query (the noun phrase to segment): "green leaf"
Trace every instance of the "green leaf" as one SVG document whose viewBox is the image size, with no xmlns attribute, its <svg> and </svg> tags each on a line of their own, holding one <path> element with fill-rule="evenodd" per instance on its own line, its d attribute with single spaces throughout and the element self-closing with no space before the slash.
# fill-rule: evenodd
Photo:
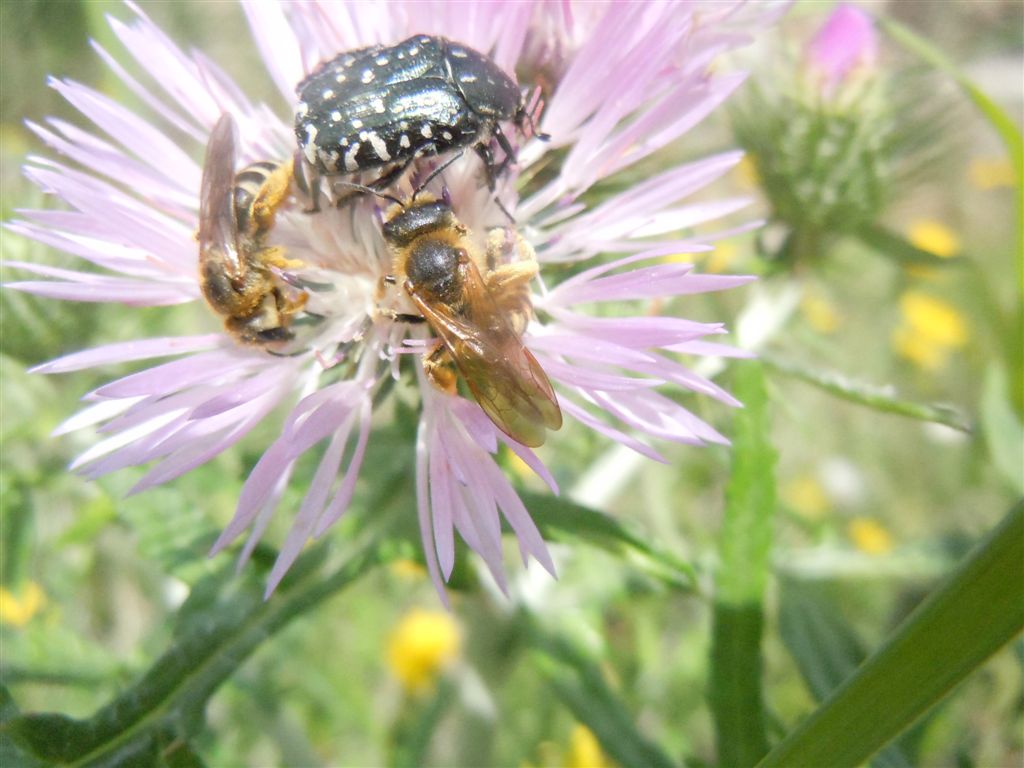
<svg viewBox="0 0 1024 768">
<path fill-rule="evenodd" d="M 970 434 L 972 428 L 966 416 L 951 405 L 919 403 L 896 398 L 891 387 L 882 387 L 852 380 L 837 372 L 815 371 L 767 353 L 762 353 L 760 359 L 770 370 L 792 377 L 816 387 L 847 401 L 866 406 L 883 413 L 888 413 L 922 421 L 941 424 Z"/>
<path fill-rule="evenodd" d="M 735 419 L 733 466 L 726 492 L 726 505 L 719 545 L 720 563 L 716 572 L 709 690 L 708 694 L 714 720 L 720 765 L 738 767 L 752 765 L 768 750 L 761 689 L 761 641 L 763 618 L 762 600 L 769 569 L 775 501 L 774 470 L 776 454 L 770 443 L 770 420 L 762 367 L 759 362 L 753 361 L 736 366 L 735 393 L 745 406 Z"/>
<path fill-rule="evenodd" d="M 577 719 L 592 731 L 606 753 L 622 766 L 643 766 L 647 768 L 670 768 L 675 764 L 658 746 L 639 731 L 632 716 L 619 696 L 609 687 L 596 663 L 567 639 L 540 628 L 535 621 L 528 618 L 529 640 L 538 653 L 538 666 L 556 693 Z"/>
<path fill-rule="evenodd" d="M 779 614 L 780 634 L 785 645 L 795 661 L 805 682 L 817 702 L 822 701 L 854 672 L 867 655 L 867 650 L 859 637 L 843 616 L 836 603 L 823 593 L 822 584 L 815 582 L 809 583 L 787 578 L 782 580 Z M 898 744 L 890 744 L 877 754 L 871 763 L 876 768 L 910 768 L 913 762 Z"/>
<path fill-rule="evenodd" d="M 18 716 L 18 708 L 5 685 L 0 685 L 0 766 L 7 768 L 41 768 L 43 763 L 31 757 L 17 745 L 11 737 L 8 731 L 7 723 Z"/>
<path fill-rule="evenodd" d="M 833 768 L 855 767 L 865 761 L 948 694 L 951 689 L 1024 628 L 1024 501 L 1017 504 L 989 537 L 973 551 L 966 561 L 903 622 L 888 640 L 838 690 L 759 763 L 760 768 L 827 765 Z"/>
<path fill-rule="evenodd" d="M 215 690 L 267 639 L 293 619 L 345 587 L 385 559 L 381 549 L 373 542 L 347 559 L 344 565 L 323 578 L 309 565 L 322 563 L 323 547 L 317 547 L 297 561 L 292 572 L 269 601 L 262 601 L 262 582 L 250 573 L 236 578 L 225 572 L 206 577 L 211 581 L 197 587 L 195 599 L 186 602 L 174 643 L 137 682 L 89 718 L 79 720 L 53 713 L 19 715 L 5 724 L 4 731 L 21 747 L 38 758 L 59 765 L 119 766 L 140 765 L 201 765 L 187 742 L 202 726 L 206 703 Z"/>
<path fill-rule="evenodd" d="M 878 224 L 869 222 L 857 227 L 854 233 L 859 240 L 879 253 L 901 264 L 942 268 L 966 265 L 966 260 L 961 257 L 940 258 L 933 253 L 917 247 L 898 234 Z"/>
<path fill-rule="evenodd" d="M 626 558 L 646 572 L 675 589 L 692 592 L 696 586 L 697 577 L 693 566 L 672 554 L 659 549 L 648 542 L 626 522 L 558 497 L 536 493 L 521 492 L 520 495 L 545 538 L 560 540 L 579 540 Z"/>
<path fill-rule="evenodd" d="M 1005 371 L 993 362 L 986 370 L 980 404 L 980 419 L 986 444 L 995 467 L 1016 493 L 1024 494 L 1024 427 L 1010 404 L 1009 385 Z"/>
<path fill-rule="evenodd" d="M 393 746 L 388 764 L 394 768 L 418 768 L 426 764 L 431 740 L 441 720 L 457 698 L 457 692 L 451 681 L 441 680 L 432 695 L 424 699 L 407 698 L 402 711 L 394 727 L 391 741 Z"/>
</svg>

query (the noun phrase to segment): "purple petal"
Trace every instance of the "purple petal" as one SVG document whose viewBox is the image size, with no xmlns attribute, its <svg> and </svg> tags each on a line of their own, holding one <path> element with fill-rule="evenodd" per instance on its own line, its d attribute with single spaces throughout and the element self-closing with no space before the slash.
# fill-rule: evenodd
<svg viewBox="0 0 1024 768">
<path fill-rule="evenodd" d="M 104 365 L 165 356 L 176 355 L 208 349 L 218 345 L 223 339 L 219 333 L 184 337 L 168 337 L 129 341 L 106 345 L 66 355 L 30 369 L 29 373 L 61 373 Z"/>
<path fill-rule="evenodd" d="M 416 452 L 416 483 L 417 513 L 423 550 L 428 570 L 440 598 L 445 606 L 450 609 L 450 605 L 439 568 L 435 546 L 430 507 L 428 468 L 430 457 L 428 443 L 428 437 L 433 431 L 430 415 L 425 409 L 418 430 Z"/>
<path fill-rule="evenodd" d="M 878 42 L 873 19 L 861 9 L 846 3 L 840 3 L 833 11 L 825 23 L 808 46 L 806 54 L 809 65 L 819 73 L 827 90 L 836 87 L 858 67 L 871 64 L 877 57 Z"/>
<path fill-rule="evenodd" d="M 585 425 L 644 456 L 664 464 L 669 463 L 657 451 L 644 443 L 600 421 L 570 399 L 564 396 L 559 398 L 559 405 L 563 412 L 576 419 Z"/>
</svg>

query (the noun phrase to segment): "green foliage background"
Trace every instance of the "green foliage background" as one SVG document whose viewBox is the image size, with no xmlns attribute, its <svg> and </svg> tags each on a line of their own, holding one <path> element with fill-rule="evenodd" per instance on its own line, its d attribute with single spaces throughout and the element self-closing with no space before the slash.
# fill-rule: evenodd
<svg viewBox="0 0 1024 768">
<path fill-rule="evenodd" d="M 410 608 L 440 609 L 429 582 L 393 564 L 416 558 L 409 400 L 380 414 L 350 518 L 309 553 L 269 603 L 261 601 L 262 582 L 312 466 L 301 467 L 261 549 L 243 573 L 235 576 L 232 551 L 208 561 L 204 554 L 232 513 L 241 483 L 278 425 L 265 423 L 236 448 L 163 488 L 125 498 L 142 470 L 126 470 L 90 484 L 65 469 L 91 435 L 49 436 L 86 392 L 129 368 L 42 378 L 24 370 L 62 353 L 121 339 L 213 329 L 217 322 L 200 306 L 141 310 L 40 300 L 10 291 L 0 293 L 1 576 L 5 590 L 20 599 L 37 584 L 46 601 L 26 622 L 1 624 L 0 762 L 6 765 L 544 765 L 564 763 L 575 722 L 596 732 L 607 758 L 623 765 L 752 765 L 790 734 L 875 650 L 906 654 L 872 659 L 883 671 L 923 663 L 949 684 L 927 697 L 883 674 L 863 693 L 878 717 L 854 740 L 870 750 L 840 752 L 849 709 L 829 733 L 830 710 L 819 710 L 805 741 L 799 730 L 773 765 L 798 765 L 824 743 L 838 764 L 858 764 L 884 745 L 872 765 L 1018 766 L 1024 754 L 1024 646 L 1018 636 L 1024 588 L 1019 505 L 969 567 L 954 571 L 1024 493 L 1021 445 L 1019 199 L 1012 187 L 977 189 L 968 183 L 971 161 L 1004 156 L 1019 127 L 997 118 L 1021 114 L 1021 5 L 1011 2 L 871 5 L 922 36 L 926 53 L 884 37 L 885 63 L 926 67 L 954 108 L 947 150 L 930 159 L 927 176 L 901 188 L 875 221 L 892 239 L 851 236 L 823 243 L 814 260 L 766 270 L 762 235 L 738 238 L 729 271 L 765 273 L 758 287 L 688 300 L 665 310 L 702 320 L 735 319 L 754 297 L 813 296 L 828 303 L 840 322 L 828 333 L 798 308 L 766 345 L 764 362 L 732 364 L 721 378 L 748 406 L 738 413 L 689 397 L 685 403 L 735 441 L 734 449 L 666 447 L 667 466 L 639 462 L 618 485 L 595 482 L 610 445 L 570 425 L 542 453 L 573 503 L 548 497 L 533 478 L 521 478 L 524 498 L 549 539 L 559 542 L 560 579 L 530 573 L 530 600 L 496 600 L 464 550 L 454 582 L 453 613 L 465 639 L 461 662 L 426 698 L 407 696 L 387 668 L 388 634 Z M 19 208 L 49 205 L 19 174 L 25 155 L 42 150 L 21 121 L 53 115 L 81 121 L 44 83 L 48 72 L 95 85 L 138 107 L 88 47 L 90 37 L 117 51 L 103 14 L 130 15 L 119 3 L 0 2 L 0 208 L 5 221 Z M 246 37 L 239 9 L 223 3 L 158 3 L 145 9 L 177 42 L 204 50 L 253 95 L 275 98 Z M 927 291 L 958 308 L 971 337 L 940 371 L 920 370 L 895 353 L 890 338 L 900 321 L 898 299 L 909 288 Z M 896 257 L 907 252 L 907 223 L 917 217 L 943 220 L 962 240 L 962 263 L 917 274 Z M 736 145 L 728 114 L 722 110 L 676 151 L 692 158 Z M 824 17 L 827 5 L 800 2 L 772 36 L 794 51 Z M 4 233 L 2 257 L 66 265 L 70 258 Z M 852 522 L 875 522 L 893 541 L 884 551 L 866 551 Z M 930 592 L 935 603 L 914 617 L 902 647 L 892 634 Z M 871 737 L 925 715 L 889 746 Z M 954 82 L 968 72 L 996 113 Z M 794 488 L 821 486 L 822 503 L 808 507 Z M 960 635 L 950 623 L 972 622 L 978 631 Z M 904 704 L 914 716 L 894 725 Z"/>
</svg>

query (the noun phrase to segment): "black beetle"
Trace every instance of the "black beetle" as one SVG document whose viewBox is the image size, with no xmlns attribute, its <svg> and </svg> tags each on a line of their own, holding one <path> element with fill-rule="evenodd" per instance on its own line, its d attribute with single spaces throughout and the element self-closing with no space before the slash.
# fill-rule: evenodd
<svg viewBox="0 0 1024 768">
<path fill-rule="evenodd" d="M 521 130 L 529 118 L 519 86 L 488 57 L 460 43 L 439 36 L 417 35 L 393 46 L 377 45 L 344 53 L 322 63 L 299 84 L 295 131 L 316 208 L 319 177 L 349 174 L 391 166 L 368 186 L 377 191 L 388 187 L 418 157 L 443 154 L 449 150 L 472 147 L 483 160 L 491 189 L 495 179 L 514 158 L 514 150 L 499 126 L 500 121 L 511 121 Z M 489 145 L 494 137 L 506 156 L 496 165 Z"/>
</svg>

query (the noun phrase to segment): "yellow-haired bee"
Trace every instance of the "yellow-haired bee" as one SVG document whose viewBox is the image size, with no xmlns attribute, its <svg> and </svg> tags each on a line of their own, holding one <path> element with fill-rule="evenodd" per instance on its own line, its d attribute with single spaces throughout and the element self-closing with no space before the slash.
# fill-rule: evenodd
<svg viewBox="0 0 1024 768">
<path fill-rule="evenodd" d="M 212 309 L 225 317 L 225 328 L 242 343 L 261 345 L 287 341 L 293 336 L 288 326 L 292 316 L 304 307 L 308 294 L 286 285 L 273 271 L 299 267 L 303 262 L 287 259 L 281 247 L 267 245 L 267 237 L 274 224 L 275 214 L 290 195 L 294 162 L 252 164 L 235 174 L 235 125 L 231 116 L 225 112 L 214 127 L 207 146 L 200 193 L 199 240 L 199 262 L 202 292 Z"/>
<path fill-rule="evenodd" d="M 387 214 L 381 231 L 394 256 L 395 275 L 385 281 L 399 283 L 439 339 L 439 344 L 422 359 L 427 378 L 441 390 L 454 394 L 458 370 L 478 403 L 497 427 L 519 443 L 534 447 L 544 444 L 547 430 L 559 430 L 563 420 L 552 386 L 537 360 L 523 344 L 521 337 L 530 316 L 528 282 L 538 273 L 534 254 L 507 263 L 503 257 L 510 247 L 522 251 L 529 248 L 510 229 L 491 230 L 483 259 L 478 259 L 467 228 L 457 220 L 448 201 L 425 198 L 407 205 L 397 204 Z"/>
</svg>

